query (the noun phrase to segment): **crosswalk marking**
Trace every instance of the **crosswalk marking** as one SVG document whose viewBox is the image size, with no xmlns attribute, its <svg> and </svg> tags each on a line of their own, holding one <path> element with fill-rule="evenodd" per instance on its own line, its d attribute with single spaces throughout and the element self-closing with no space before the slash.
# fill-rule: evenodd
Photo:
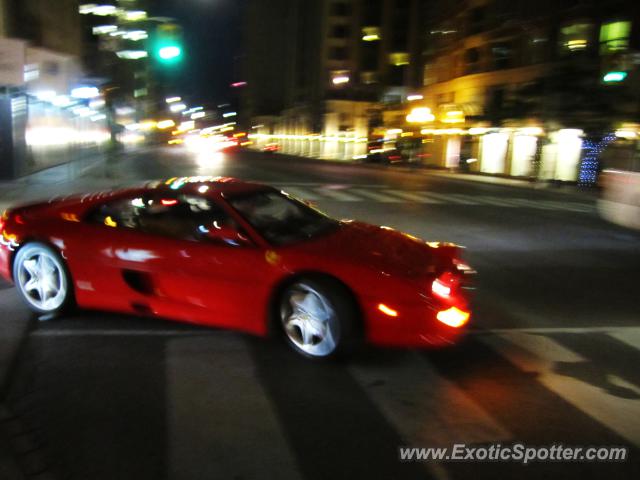
<svg viewBox="0 0 640 480">
<path fill-rule="evenodd" d="M 542 199 L 530 199 L 519 197 L 501 197 L 489 195 L 477 195 L 458 193 L 441 193 L 429 191 L 405 190 L 386 188 L 380 185 L 376 186 L 364 185 L 341 185 L 301 184 L 283 184 L 278 187 L 296 197 L 313 201 L 362 202 L 389 203 L 414 203 L 447 206 L 453 205 L 480 206 L 490 206 L 506 208 L 522 208 L 552 211 L 566 211 L 580 213 L 592 213 L 596 211 L 594 206 L 574 201 L 566 202 Z"/>
<path fill-rule="evenodd" d="M 169 477 L 190 480 L 222 478 L 265 478 L 263 466 L 268 465 L 269 478 L 296 479 L 302 478 L 274 410 L 257 378 L 253 361 L 242 337 L 223 335 L 218 337 L 182 338 L 169 341 L 166 346 L 167 360 L 166 372 L 168 409 Z M 249 454 L 252 461 L 246 461 Z"/>
<path fill-rule="evenodd" d="M 369 396 L 377 406 L 394 425 L 407 443 L 411 445 L 448 446 L 457 443 L 480 443 L 509 440 L 510 434 L 498 424 L 462 390 L 450 381 L 439 375 L 433 367 L 417 353 L 409 351 L 404 353 L 400 359 L 385 365 L 354 364 L 349 367 L 350 373 L 363 388 L 368 391 Z"/>
<path fill-rule="evenodd" d="M 231 332 L 188 327 L 159 329 L 92 328 L 89 322 L 80 328 L 40 327 L 29 335 L 40 337 L 116 335 L 165 336 L 165 364 L 170 478 L 228 478 L 230 473 L 247 478 L 260 478 L 256 467 L 262 464 L 276 470 L 277 478 L 301 478 L 292 450 L 280 418 L 256 368 L 256 357 L 251 352 L 243 336 Z M 408 446 L 450 446 L 456 443 L 473 444 L 514 441 L 509 425 L 504 423 L 471 393 L 442 371 L 438 363 L 422 353 L 408 350 L 394 353 L 391 361 L 363 361 L 357 357 L 347 366 L 349 374 Z M 571 348 L 572 343 L 559 340 L 564 336 L 588 334 L 610 336 L 640 351 L 640 326 L 602 326 L 598 327 L 552 327 L 475 330 L 470 332 L 471 341 L 487 345 L 531 380 L 633 444 L 640 445 L 640 388 L 588 357 L 588 353 L 579 354 Z M 245 464 L 238 452 L 247 442 L 259 446 L 250 452 L 256 460 Z M 447 478 L 447 468 L 437 465 L 426 465 L 434 478 Z M 626 397 L 615 393 L 615 387 L 630 393 Z M 484 374 L 480 371 L 476 380 L 482 384 Z"/>
<path fill-rule="evenodd" d="M 442 203 L 441 201 L 433 198 L 424 193 L 413 191 L 389 190 L 388 192 L 403 199 L 411 202 L 431 204 L 438 204 Z"/>
<path fill-rule="evenodd" d="M 303 200 L 307 200 L 314 201 L 320 198 L 318 194 L 310 189 L 291 186 L 283 188 L 284 191 L 297 198 Z"/>
<path fill-rule="evenodd" d="M 494 206 L 504 207 L 511 208 L 516 206 L 501 199 L 495 197 L 487 196 L 474 196 L 474 200 L 481 204 L 486 204 Z"/>
<path fill-rule="evenodd" d="M 344 202 L 357 202 L 362 201 L 362 199 L 338 189 L 323 188 L 315 190 L 321 194 L 333 200 Z"/>
<path fill-rule="evenodd" d="M 401 202 L 401 199 L 391 196 L 387 194 L 382 191 L 369 190 L 359 189 L 353 189 L 351 191 L 368 199 L 374 200 L 378 202 L 385 203 L 397 203 Z"/>
<path fill-rule="evenodd" d="M 442 194 L 429 191 L 428 194 L 431 197 L 439 200 L 444 203 L 452 204 L 456 204 L 467 205 L 473 204 L 473 201 L 468 198 L 460 198 L 460 196 L 456 196 L 449 194 Z"/>
<path fill-rule="evenodd" d="M 628 420 L 639 416 L 639 400 L 632 398 L 624 398 L 611 394 L 606 390 L 575 377 L 557 372 L 559 365 L 575 365 L 576 370 L 589 363 L 586 359 L 556 342 L 551 338 L 537 334 L 518 332 L 505 332 L 498 335 L 491 335 L 480 337 L 489 346 L 522 370 L 536 374 L 536 379 L 543 385 L 573 405 L 620 435 L 636 446 L 640 446 L 640 423 Z M 610 375 L 609 381 L 640 391 L 621 379 Z"/>
<path fill-rule="evenodd" d="M 640 351 L 640 328 L 636 328 L 632 330 L 622 331 L 618 330 L 614 332 L 610 332 L 609 335 L 614 338 Z"/>
</svg>

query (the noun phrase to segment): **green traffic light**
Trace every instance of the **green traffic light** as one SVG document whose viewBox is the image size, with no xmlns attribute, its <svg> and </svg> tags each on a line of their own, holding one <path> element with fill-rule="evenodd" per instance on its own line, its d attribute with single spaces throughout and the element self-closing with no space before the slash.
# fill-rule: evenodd
<svg viewBox="0 0 640 480">
<path fill-rule="evenodd" d="M 613 71 L 605 74 L 603 78 L 603 81 L 607 83 L 621 82 L 624 81 L 627 76 L 627 72 L 621 71 Z"/>
<path fill-rule="evenodd" d="M 172 23 L 165 23 L 158 26 L 152 36 L 151 44 L 154 58 L 161 64 L 169 66 L 180 63 L 184 56 L 184 45 L 181 28 L 177 25 Z"/>
<path fill-rule="evenodd" d="M 158 49 L 158 56 L 163 60 L 170 60 L 178 58 L 182 55 L 182 51 L 180 47 L 176 46 L 166 46 Z"/>
</svg>

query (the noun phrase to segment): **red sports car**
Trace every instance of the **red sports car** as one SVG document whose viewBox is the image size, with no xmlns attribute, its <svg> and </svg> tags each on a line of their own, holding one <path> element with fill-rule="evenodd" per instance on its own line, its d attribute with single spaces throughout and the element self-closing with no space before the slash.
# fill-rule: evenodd
<svg viewBox="0 0 640 480">
<path fill-rule="evenodd" d="M 134 188 L 56 199 L 47 202 L 16 207 L 4 213 L 1 221 L 0 274 L 16 284 L 27 305 L 40 314 L 54 314 L 72 306 L 173 318 L 187 322 L 235 329 L 261 335 L 280 331 L 295 350 L 309 357 L 322 358 L 343 354 L 361 339 L 376 344 L 411 346 L 437 346 L 456 342 L 469 319 L 468 289 L 473 270 L 459 259 L 460 248 L 451 244 L 429 243 L 392 229 L 358 222 L 333 220 L 304 202 L 269 186 L 227 178 L 182 177 Z"/>
</svg>

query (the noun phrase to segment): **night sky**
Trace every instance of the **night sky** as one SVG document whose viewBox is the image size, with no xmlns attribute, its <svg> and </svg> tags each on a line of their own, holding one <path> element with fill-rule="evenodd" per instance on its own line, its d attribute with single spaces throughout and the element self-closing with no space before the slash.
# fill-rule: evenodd
<svg viewBox="0 0 640 480">
<path fill-rule="evenodd" d="M 242 19 L 246 0 L 155 0 L 151 15 L 175 17 L 183 27 L 185 38 L 185 50 L 186 56 L 181 73 L 182 77 L 180 83 L 185 87 L 176 93 L 184 95 L 192 102 L 214 103 L 228 100 L 229 83 L 239 80 L 240 68 L 234 58 L 241 54 L 242 30 Z"/>
</svg>

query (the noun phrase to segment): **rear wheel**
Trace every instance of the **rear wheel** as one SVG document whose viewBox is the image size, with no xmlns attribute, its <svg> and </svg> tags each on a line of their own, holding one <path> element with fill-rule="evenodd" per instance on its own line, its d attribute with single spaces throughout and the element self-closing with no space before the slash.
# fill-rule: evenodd
<svg viewBox="0 0 640 480">
<path fill-rule="evenodd" d="M 72 289 L 69 276 L 63 260 L 55 250 L 45 244 L 34 242 L 22 247 L 16 255 L 13 267 L 14 280 L 23 299 L 31 309 L 41 314 L 57 314 L 70 304 L 72 300 Z"/>
<path fill-rule="evenodd" d="M 322 359 L 333 358 L 345 353 L 352 347 L 355 340 L 356 309 L 351 298 L 342 286 L 331 281 L 310 279 L 301 279 L 288 287 L 283 293 L 280 304 L 280 319 L 285 336 L 289 344 L 299 353 L 310 358 Z"/>
</svg>

